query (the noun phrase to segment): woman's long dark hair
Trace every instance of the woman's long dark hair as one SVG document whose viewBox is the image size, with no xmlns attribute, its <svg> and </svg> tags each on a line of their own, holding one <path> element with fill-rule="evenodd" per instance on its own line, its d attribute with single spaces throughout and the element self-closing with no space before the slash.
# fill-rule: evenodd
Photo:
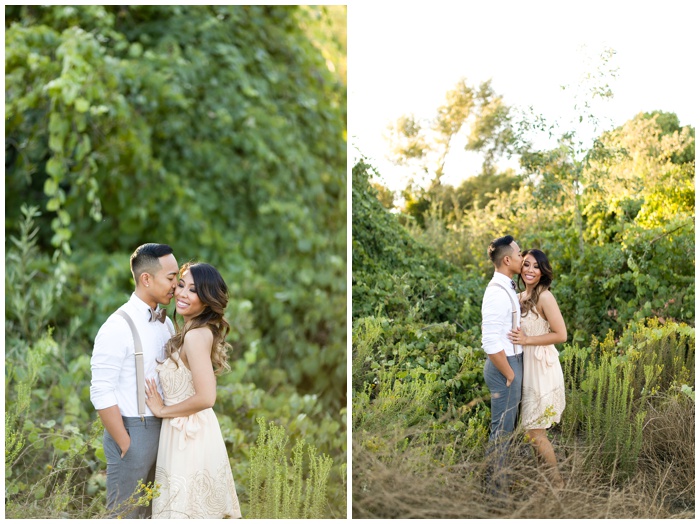
<svg viewBox="0 0 700 524">
<path fill-rule="evenodd" d="M 195 317 L 180 330 L 176 323 L 179 332 L 167 342 L 165 347 L 166 357 L 170 357 L 173 352 L 178 352 L 182 347 L 185 335 L 190 330 L 205 326 L 209 327 L 213 335 L 213 341 L 211 351 L 211 358 L 215 374 L 219 375 L 230 369 L 228 362 L 228 351 L 231 347 L 225 340 L 230 329 L 230 325 L 223 316 L 228 302 L 228 288 L 220 273 L 211 265 L 204 263 L 193 263 L 187 262 L 180 268 L 180 279 L 188 270 L 192 276 L 197 294 L 204 307 L 203 311 Z"/>
<path fill-rule="evenodd" d="M 538 317 L 539 316 L 536 307 L 542 292 L 549 289 L 553 280 L 553 272 L 548 259 L 545 253 L 538 249 L 525 250 L 522 254 L 523 260 L 527 254 L 533 255 L 541 273 L 541 278 L 529 297 L 525 300 L 521 302 L 521 316 L 525 316 L 532 309 Z M 518 276 L 519 284 L 524 282 L 521 275 Z"/>
</svg>

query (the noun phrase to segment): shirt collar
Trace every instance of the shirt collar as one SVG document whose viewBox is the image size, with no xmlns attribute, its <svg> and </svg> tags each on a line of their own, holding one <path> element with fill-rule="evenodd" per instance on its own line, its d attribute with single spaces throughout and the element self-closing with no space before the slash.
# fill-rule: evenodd
<svg viewBox="0 0 700 524">
<path fill-rule="evenodd" d="M 148 319 L 151 319 L 150 315 L 151 307 L 141 299 L 133 292 L 128 303 L 137 310 L 140 311 L 148 312 Z M 158 303 L 156 306 L 156 310 L 159 308 Z"/>
<path fill-rule="evenodd" d="M 512 289 L 512 284 L 513 280 L 509 278 L 505 275 L 496 271 L 494 273 L 493 280 L 495 280 L 499 281 L 506 286 L 507 286 L 508 289 Z"/>
</svg>

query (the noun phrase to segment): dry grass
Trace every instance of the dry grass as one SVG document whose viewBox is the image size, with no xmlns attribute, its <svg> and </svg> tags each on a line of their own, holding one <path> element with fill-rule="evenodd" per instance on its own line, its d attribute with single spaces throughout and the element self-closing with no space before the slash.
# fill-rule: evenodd
<svg viewBox="0 0 700 524">
<path fill-rule="evenodd" d="M 661 398 L 649 406 L 644 431 L 644 437 L 639 464 L 639 473 L 650 479 L 664 479 L 659 485 L 666 489 L 650 490 L 649 495 L 656 498 L 663 496 L 668 504 L 680 510 L 694 509 L 695 491 L 695 402 L 686 396 L 674 396 L 668 395 Z"/>
<path fill-rule="evenodd" d="M 538 467 L 527 444 L 515 446 L 508 463 L 512 469 L 509 494 L 498 497 L 491 495 L 484 483 L 486 462 L 477 452 L 460 450 L 462 454 L 453 464 L 443 465 L 438 458 L 446 455 L 439 445 L 421 445 L 416 433 L 399 435 L 387 433 L 381 441 L 376 434 L 369 445 L 358 436 L 353 443 L 353 518 L 694 518 L 694 401 L 681 397 L 669 397 L 649 411 L 644 431 L 644 445 L 637 471 L 623 482 L 613 483 L 615 475 L 596 467 L 598 450 L 577 443 L 554 442 L 566 486 L 563 490 L 555 490 Z M 433 441 L 447 442 L 451 439 L 443 434 Z"/>
</svg>

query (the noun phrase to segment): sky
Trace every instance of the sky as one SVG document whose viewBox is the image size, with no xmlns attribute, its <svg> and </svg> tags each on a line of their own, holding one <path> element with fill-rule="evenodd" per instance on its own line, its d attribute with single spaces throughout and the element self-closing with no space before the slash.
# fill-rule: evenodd
<svg viewBox="0 0 700 524">
<path fill-rule="evenodd" d="M 506 1 L 348 3 L 348 118 L 350 163 L 364 154 L 379 171 L 385 185 L 395 190 L 405 187 L 410 171 L 394 166 L 386 157 L 389 145 L 385 138 L 387 127 L 402 115 L 430 119 L 444 102 L 446 93 L 463 77 L 471 87 L 490 79 L 497 94 L 502 94 L 507 105 L 523 108 L 531 106 L 550 121 L 569 122 L 575 114 L 573 93 L 584 73 L 596 70 L 597 58 L 606 47 L 616 50 L 611 63 L 617 70 L 617 77 L 609 81 L 615 97 L 594 107 L 605 129 L 619 126 L 640 112 L 659 110 L 676 113 L 682 125 L 698 126 L 699 114 L 697 75 L 697 25 L 690 0 L 640 1 Z M 463 152 L 459 142 L 448 159 L 442 183 L 459 184 L 465 177 L 479 173 L 480 160 L 476 154 Z M 562 91 L 561 85 L 573 87 Z M 586 139 L 585 129 L 579 135 Z M 507 161 L 498 167 L 509 167 Z"/>
</svg>

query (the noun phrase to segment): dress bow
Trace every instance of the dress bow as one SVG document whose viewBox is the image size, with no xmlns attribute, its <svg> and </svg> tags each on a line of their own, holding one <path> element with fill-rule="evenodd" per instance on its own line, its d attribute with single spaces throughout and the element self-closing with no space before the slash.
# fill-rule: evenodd
<svg viewBox="0 0 700 524">
<path fill-rule="evenodd" d="M 554 351 L 550 351 L 549 348 L 552 346 L 535 346 L 533 354 L 535 358 L 541 362 L 546 373 L 548 368 L 552 367 L 558 359 L 558 353 L 554 347 Z"/>
<path fill-rule="evenodd" d="M 193 439 L 198 431 L 201 429 L 201 424 L 198 412 L 187 417 L 178 417 L 171 419 L 170 424 L 177 429 L 180 430 L 180 434 L 178 442 L 178 449 L 182 450 L 186 447 L 188 439 Z"/>
</svg>

